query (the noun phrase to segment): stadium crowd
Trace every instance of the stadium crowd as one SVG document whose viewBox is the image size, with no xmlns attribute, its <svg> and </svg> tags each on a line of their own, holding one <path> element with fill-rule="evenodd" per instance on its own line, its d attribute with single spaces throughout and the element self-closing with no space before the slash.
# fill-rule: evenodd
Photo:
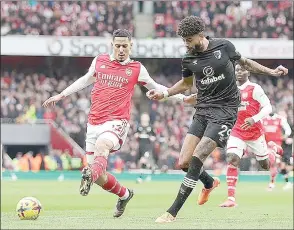
<svg viewBox="0 0 294 230">
<path fill-rule="evenodd" d="M 124 28 L 133 32 L 133 16 L 132 11 L 133 3 L 128 1 L 106 1 L 102 2 L 98 1 L 72 1 L 33 1 L 7 1 L 1 2 L 1 35 L 11 34 L 30 35 L 48 35 L 71 36 L 112 36 L 113 29 Z"/>
<path fill-rule="evenodd" d="M 176 37 L 176 26 L 180 20 L 189 15 L 199 16 L 205 20 L 207 34 L 214 37 L 241 38 L 272 38 L 293 39 L 293 6 L 291 1 L 165 1 L 156 1 L 154 4 L 154 24 L 156 32 L 156 37 Z"/>
<path fill-rule="evenodd" d="M 40 119 L 52 119 L 83 148 L 85 144 L 85 137 L 87 118 L 90 104 L 89 97 L 91 87 L 83 90 L 64 99 L 54 108 L 44 108 L 40 105 L 50 96 L 60 92 L 75 80 L 79 76 L 72 76 L 64 75 L 51 77 L 44 73 L 31 73 L 11 71 L 5 71 L 1 73 L 1 118 L 11 118 L 20 123 Z M 167 168 L 174 169 L 178 168 L 177 163 L 178 156 L 184 136 L 187 131 L 192 118 L 194 109 L 191 107 L 178 102 L 170 101 L 163 102 L 147 101 L 146 105 L 149 111 L 150 121 L 155 137 L 150 151 L 154 159 L 150 159 L 146 154 L 139 158 L 138 157 L 139 142 L 135 137 L 140 121 L 141 113 L 137 102 L 144 100 L 142 97 L 146 98 L 138 88 L 135 92 L 131 121 L 131 126 L 126 143 L 117 154 L 111 155 L 109 167 L 114 168 L 118 170 L 141 167 L 142 165 L 147 165 L 154 160 L 156 165 L 160 168 Z M 289 123 L 293 128 L 293 102 L 292 98 L 293 86 L 293 78 L 285 77 L 280 79 L 251 76 L 251 80 L 260 84 L 268 95 L 273 105 L 275 111 L 286 116 Z M 180 73 L 173 75 L 165 71 L 174 71 L 172 70 L 165 70 L 152 75 L 155 80 L 164 85 L 169 86 L 179 79 Z M 222 168 L 225 163 L 225 157 L 224 153 L 217 150 L 212 155 L 210 159 L 206 161 L 206 167 L 212 169 Z M 164 64 L 160 65 L 164 68 Z M 288 75 L 291 76 L 292 72 Z M 148 64 L 146 66 L 148 70 Z"/>
<path fill-rule="evenodd" d="M 202 17 L 205 21 L 208 35 L 216 37 L 241 38 L 272 38 L 293 39 L 293 9 L 291 1 L 218 1 L 155 1 L 153 7 L 155 32 L 153 37 L 176 37 L 176 26 L 181 19 L 188 15 L 193 15 Z M 118 28 L 125 28 L 129 30 L 133 33 L 135 28 L 132 22 L 134 18 L 133 9 L 133 3 L 130 1 L 83 1 L 79 2 L 63 1 L 40 1 L 32 0 L 30 1 L 7 1 L 1 2 L 1 35 L 15 34 L 36 35 L 87 36 L 110 36 L 113 30 Z"/>
</svg>

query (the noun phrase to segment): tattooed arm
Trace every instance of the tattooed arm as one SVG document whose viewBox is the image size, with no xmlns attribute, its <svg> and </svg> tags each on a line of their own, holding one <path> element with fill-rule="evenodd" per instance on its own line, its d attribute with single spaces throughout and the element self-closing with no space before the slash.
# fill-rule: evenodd
<svg viewBox="0 0 294 230">
<path fill-rule="evenodd" d="M 226 48 L 229 55 L 229 57 L 232 62 L 237 62 L 245 69 L 250 72 L 260 74 L 275 76 L 287 75 L 288 73 L 288 69 L 280 65 L 275 69 L 271 69 L 264 66 L 252 60 L 241 56 L 241 54 L 237 51 L 235 47 L 230 41 L 226 40 Z"/>
<path fill-rule="evenodd" d="M 250 59 L 244 58 L 246 57 L 241 57 L 238 61 L 239 64 L 244 68 L 250 72 L 260 74 L 275 76 L 287 75 L 288 73 L 288 69 L 280 65 L 275 69 L 271 69 L 260 64 Z"/>
</svg>

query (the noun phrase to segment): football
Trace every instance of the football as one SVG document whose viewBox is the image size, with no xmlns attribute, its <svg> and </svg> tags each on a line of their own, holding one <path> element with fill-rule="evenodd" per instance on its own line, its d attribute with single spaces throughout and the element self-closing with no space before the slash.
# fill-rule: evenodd
<svg viewBox="0 0 294 230">
<path fill-rule="evenodd" d="M 42 208 L 41 204 L 39 200 L 33 197 L 24 197 L 19 201 L 17 205 L 16 210 L 18 217 L 22 220 L 36 220 L 39 216 L 40 212 Z"/>
</svg>

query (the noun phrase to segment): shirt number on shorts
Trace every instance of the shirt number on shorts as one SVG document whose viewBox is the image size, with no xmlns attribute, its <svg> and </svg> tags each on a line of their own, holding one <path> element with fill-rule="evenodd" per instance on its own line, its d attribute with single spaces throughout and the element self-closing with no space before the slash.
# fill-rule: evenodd
<svg viewBox="0 0 294 230">
<path fill-rule="evenodd" d="M 121 133 L 123 129 L 122 125 L 113 125 L 112 127 L 115 132 L 120 133 Z"/>
<path fill-rule="evenodd" d="M 225 137 L 225 134 L 227 138 L 230 134 L 231 133 L 231 129 L 227 129 L 229 128 L 225 125 L 222 125 L 221 128 L 222 130 L 219 132 L 218 133 L 220 137 Z"/>
</svg>

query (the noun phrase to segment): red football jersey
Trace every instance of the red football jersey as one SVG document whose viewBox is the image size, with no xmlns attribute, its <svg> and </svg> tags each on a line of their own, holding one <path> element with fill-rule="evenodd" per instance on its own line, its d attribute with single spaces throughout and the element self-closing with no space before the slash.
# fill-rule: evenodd
<svg viewBox="0 0 294 230">
<path fill-rule="evenodd" d="M 256 122 L 255 124 L 246 130 L 242 129 L 241 130 L 241 125 L 244 124 L 245 119 L 248 118 L 252 117 L 257 114 L 258 114 L 261 108 L 260 99 L 264 95 L 264 91 L 262 89 L 258 84 L 248 81 L 241 86 L 239 86 L 239 87 L 241 95 L 241 104 L 238 111 L 237 120 L 231 132 L 231 135 L 239 138 L 243 140 L 255 140 L 259 138 L 263 133 L 263 129 L 261 121 Z"/>
<path fill-rule="evenodd" d="M 134 87 L 138 82 L 141 67 L 141 63 L 136 61 L 130 60 L 126 63 L 122 64 L 115 60 L 112 60 L 110 56 L 108 54 L 104 55 L 101 55 L 97 58 L 95 68 L 95 82 L 91 92 L 91 106 L 90 111 L 88 117 L 88 122 L 93 125 L 97 125 L 105 122 L 110 120 L 119 119 L 124 119 L 129 120 L 131 111 L 131 99 L 133 95 L 134 91 Z"/>
<path fill-rule="evenodd" d="M 102 124 L 108 121 L 117 120 L 129 120 L 130 118 L 132 98 L 136 84 L 140 84 L 145 86 L 149 90 L 154 89 L 162 92 L 168 88 L 155 82 L 150 76 L 146 68 L 139 62 L 131 60 L 129 57 L 124 61 L 120 62 L 108 54 L 105 54 L 95 57 L 87 73 L 78 79 L 72 84 L 62 91 L 61 95 L 65 97 L 82 89 L 92 84 L 94 84 L 91 94 L 91 104 L 90 111 L 88 115 L 88 122 L 92 125 L 97 125 Z M 181 94 L 170 96 L 171 99 L 183 102 L 185 96 Z"/>
<path fill-rule="evenodd" d="M 276 115 L 272 116 L 268 116 L 262 120 L 263 125 L 264 129 L 265 137 L 266 141 L 268 142 L 272 141 L 281 146 L 283 141 L 283 134 L 282 123 L 282 119 L 280 116 Z"/>
</svg>

